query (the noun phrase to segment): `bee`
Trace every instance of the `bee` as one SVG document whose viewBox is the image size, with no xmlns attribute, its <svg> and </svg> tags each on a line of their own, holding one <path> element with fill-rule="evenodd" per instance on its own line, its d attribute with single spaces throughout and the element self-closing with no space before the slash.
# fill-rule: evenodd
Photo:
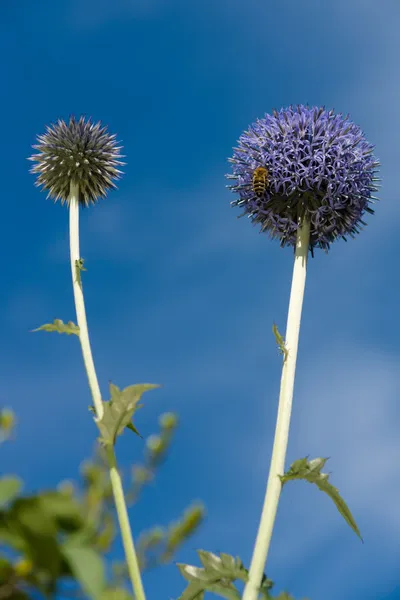
<svg viewBox="0 0 400 600">
<path fill-rule="evenodd" d="M 264 167 L 258 167 L 253 171 L 252 186 L 253 190 L 256 196 L 259 197 L 263 196 L 266 190 L 268 183 L 268 170 Z"/>
</svg>

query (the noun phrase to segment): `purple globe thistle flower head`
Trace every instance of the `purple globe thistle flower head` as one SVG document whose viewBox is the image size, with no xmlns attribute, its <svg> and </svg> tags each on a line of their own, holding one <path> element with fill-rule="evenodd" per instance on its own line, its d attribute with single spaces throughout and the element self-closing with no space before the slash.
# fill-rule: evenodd
<svg viewBox="0 0 400 600">
<path fill-rule="evenodd" d="M 72 115 L 68 124 L 61 120 L 47 128 L 46 133 L 38 137 L 38 144 L 32 147 L 40 152 L 28 159 L 37 162 L 30 172 L 38 174 L 36 185 L 46 189 L 49 197 L 68 203 L 71 182 L 79 186 L 79 202 L 81 206 L 87 206 L 105 196 L 108 190 L 116 187 L 114 180 L 120 178 L 121 172 L 117 167 L 123 165 L 120 152 L 121 148 L 117 144 L 115 135 L 110 135 L 105 127 L 99 122 L 95 124 L 90 119 L 86 120 L 82 115 L 78 121 Z"/>
<path fill-rule="evenodd" d="M 350 121 L 349 117 L 319 108 L 300 105 L 283 109 L 256 121 L 249 129 L 240 136 L 238 145 L 230 161 L 233 165 L 233 174 L 226 177 L 237 182 L 227 187 L 239 194 L 239 198 L 230 204 L 244 208 L 242 216 L 246 215 L 273 238 L 278 238 L 282 247 L 296 244 L 296 233 L 300 222 L 305 218 L 310 224 L 310 250 L 316 247 L 328 250 L 331 243 L 340 237 L 346 239 L 346 235 L 353 237 L 366 224 L 363 220 L 364 212 L 374 213 L 370 205 L 377 199 L 372 195 L 377 189 L 376 170 L 380 163 L 373 156 L 373 146 L 369 144 L 360 128 Z"/>
</svg>

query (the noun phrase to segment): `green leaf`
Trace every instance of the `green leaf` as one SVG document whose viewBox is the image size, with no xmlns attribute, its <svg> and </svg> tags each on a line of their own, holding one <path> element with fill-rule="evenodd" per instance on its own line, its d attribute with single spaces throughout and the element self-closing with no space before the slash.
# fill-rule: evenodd
<svg viewBox="0 0 400 600">
<path fill-rule="evenodd" d="M 60 529 L 66 532 L 74 532 L 85 526 L 85 524 L 80 506 L 74 497 L 68 496 L 59 492 L 54 492 L 53 491 L 43 493 L 38 497 L 43 510 L 53 518 Z"/>
<path fill-rule="evenodd" d="M 14 523 L 10 517 L 9 513 L 5 511 L 0 511 L 0 541 L 3 545 L 7 545 L 19 552 L 24 553 L 26 550 L 27 545 L 22 533 L 18 530 L 18 524 Z"/>
<path fill-rule="evenodd" d="M 125 428 L 129 425 L 134 414 L 138 407 L 138 403 L 143 393 L 147 391 L 161 386 L 154 384 L 138 384 L 129 386 L 121 390 L 115 385 L 110 382 L 110 400 L 103 403 L 104 413 L 102 419 L 97 422 L 101 435 L 100 440 L 104 445 L 114 446 L 116 441 L 117 436 L 121 435 Z"/>
<path fill-rule="evenodd" d="M 177 600 L 204 600 L 205 593 L 203 585 L 195 582 L 191 582 L 185 589 L 181 596 Z"/>
<path fill-rule="evenodd" d="M 237 589 L 230 583 L 215 583 L 203 584 L 195 582 L 191 582 L 185 589 L 183 593 L 178 600 L 203 600 L 204 598 L 205 590 L 228 600 L 240 600 L 241 596 Z"/>
<path fill-rule="evenodd" d="M 0 479 L 0 507 L 4 506 L 14 499 L 20 491 L 22 487 L 22 480 L 15 476 L 5 476 Z"/>
<path fill-rule="evenodd" d="M 52 516 L 47 513 L 41 504 L 39 497 L 28 497 L 19 499 L 14 502 L 7 516 L 8 525 L 11 530 L 17 532 L 23 539 L 26 546 L 26 552 L 36 567 L 45 570 L 54 580 L 59 576 L 61 567 L 62 558 L 57 540 L 57 526 Z"/>
<path fill-rule="evenodd" d="M 127 424 L 126 428 L 132 431 L 142 439 L 143 439 L 143 437 L 136 428 L 133 424 L 131 422 Z M 137 408 L 139 408 L 138 406 Z"/>
<path fill-rule="evenodd" d="M 239 557 L 235 558 L 228 554 L 222 552 L 219 556 L 213 553 L 202 550 L 198 552 L 203 568 L 190 565 L 180 564 L 177 565 L 183 577 L 189 582 L 189 586 L 185 590 L 179 600 L 189 600 L 202 598 L 201 593 L 207 591 L 229 600 L 240 600 L 240 595 L 232 581 L 239 580 L 244 582 L 248 582 L 248 570 L 244 567 L 242 562 Z M 265 598 L 269 598 L 268 592 L 273 583 L 264 576 L 261 585 L 260 592 Z"/>
<path fill-rule="evenodd" d="M 248 570 L 244 567 L 240 557 L 234 557 L 225 553 L 220 553 L 220 556 L 213 553 L 202 550 L 198 550 L 198 554 L 201 562 L 207 572 L 217 574 L 221 578 L 233 580 L 240 580 L 247 583 L 248 577 Z"/>
<path fill-rule="evenodd" d="M 217 583 L 219 584 L 212 585 L 207 587 L 207 591 L 217 595 L 228 600 L 240 600 L 241 596 L 237 589 L 231 584 L 227 584 Z"/>
<path fill-rule="evenodd" d="M 329 496 L 335 504 L 339 512 L 348 524 L 363 542 L 360 532 L 354 519 L 347 505 L 341 496 L 337 488 L 332 485 L 329 481 L 329 474 L 320 472 L 328 459 L 326 458 L 317 458 L 309 461 L 307 456 L 294 462 L 286 473 L 280 478 L 283 485 L 288 481 L 298 479 L 304 480 L 310 483 L 314 483 L 318 488 Z"/>
<path fill-rule="evenodd" d="M 124 589 L 122 588 L 108 588 L 103 591 L 101 598 L 101 600 L 133 600 L 131 595 Z"/>
<path fill-rule="evenodd" d="M 81 586 L 84 593 L 94 600 L 99 600 L 103 595 L 105 584 L 105 580 L 104 563 L 102 557 L 94 550 L 88 546 L 82 546 L 76 545 L 66 542 L 62 548 L 62 554 L 69 565 L 72 573 Z"/>
<path fill-rule="evenodd" d="M 79 336 L 79 327 L 71 321 L 65 324 L 63 322 L 61 319 L 55 319 L 53 323 L 45 324 L 33 330 L 33 332 L 43 330 L 49 332 L 53 332 L 64 333 L 68 335 L 74 334 Z"/>
<path fill-rule="evenodd" d="M 75 270 L 76 280 L 80 288 L 82 289 L 81 272 L 83 271 L 87 271 L 87 270 L 84 266 L 84 260 L 85 259 L 81 258 L 77 260 L 75 260 Z"/>
<path fill-rule="evenodd" d="M 287 350 L 285 341 L 283 337 L 280 333 L 278 329 L 276 324 L 274 323 L 272 328 L 274 336 L 280 352 L 283 356 L 284 362 L 285 362 L 288 356 L 288 350 Z"/>
<path fill-rule="evenodd" d="M 177 563 L 177 566 L 182 575 L 187 581 L 192 582 L 196 582 L 204 584 L 209 583 L 213 583 L 217 582 L 220 577 L 217 573 L 213 572 L 207 572 L 206 569 L 185 564 Z"/>
<path fill-rule="evenodd" d="M 0 557 L 0 582 L 2 583 L 7 579 L 13 575 L 14 571 L 13 565 L 7 560 L 1 556 Z"/>
</svg>

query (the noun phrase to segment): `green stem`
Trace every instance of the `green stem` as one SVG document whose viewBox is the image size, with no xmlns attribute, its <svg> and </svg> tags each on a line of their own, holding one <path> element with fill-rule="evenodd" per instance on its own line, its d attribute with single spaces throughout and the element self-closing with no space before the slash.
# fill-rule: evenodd
<svg viewBox="0 0 400 600">
<path fill-rule="evenodd" d="M 97 377 L 92 354 L 88 330 L 85 306 L 82 286 L 79 271 L 76 265 L 80 258 L 79 229 L 79 215 L 78 188 L 75 184 L 71 183 L 70 190 L 69 204 L 70 224 L 70 254 L 72 277 L 73 289 L 77 319 L 77 323 L 79 327 L 79 335 L 84 363 L 87 374 L 90 389 L 93 399 L 97 420 L 101 420 L 103 413 L 103 407 L 101 393 Z"/>
<path fill-rule="evenodd" d="M 79 232 L 79 187 L 71 182 L 69 199 L 70 221 L 70 253 L 73 288 L 82 354 L 96 413 L 96 421 L 101 420 L 104 412 L 102 399 L 91 350 L 86 315 L 82 285 L 76 261 L 80 261 Z M 143 586 L 137 557 L 134 545 L 121 478 L 117 468 L 116 459 L 114 449 L 110 448 L 107 452 L 112 489 L 129 573 L 136 600 L 145 600 L 145 594 Z"/>
<path fill-rule="evenodd" d="M 279 476 L 284 474 L 284 467 L 287 448 L 291 414 L 298 344 L 305 285 L 310 233 L 310 224 L 304 221 L 299 228 L 297 234 L 295 257 L 287 323 L 285 344 L 288 352 L 283 363 L 277 420 L 270 469 L 265 498 L 248 577 L 243 596 L 243 600 L 257 600 L 268 554 L 281 491 L 282 486 Z"/>
<path fill-rule="evenodd" d="M 135 595 L 135 600 L 145 600 L 145 595 L 137 556 L 134 545 L 122 484 L 121 478 L 117 468 L 115 453 L 113 448 L 109 448 L 107 453 L 110 467 L 110 476 L 120 529 L 129 573 Z"/>
</svg>

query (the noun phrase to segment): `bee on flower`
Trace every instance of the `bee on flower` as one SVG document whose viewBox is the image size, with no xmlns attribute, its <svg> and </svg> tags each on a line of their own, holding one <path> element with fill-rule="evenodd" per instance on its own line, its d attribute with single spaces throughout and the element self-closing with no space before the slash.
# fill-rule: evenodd
<svg viewBox="0 0 400 600">
<path fill-rule="evenodd" d="M 257 197 L 262 197 L 265 193 L 268 183 L 268 172 L 267 168 L 263 167 L 258 167 L 253 171 L 252 183 L 252 187 L 254 192 Z"/>
</svg>

